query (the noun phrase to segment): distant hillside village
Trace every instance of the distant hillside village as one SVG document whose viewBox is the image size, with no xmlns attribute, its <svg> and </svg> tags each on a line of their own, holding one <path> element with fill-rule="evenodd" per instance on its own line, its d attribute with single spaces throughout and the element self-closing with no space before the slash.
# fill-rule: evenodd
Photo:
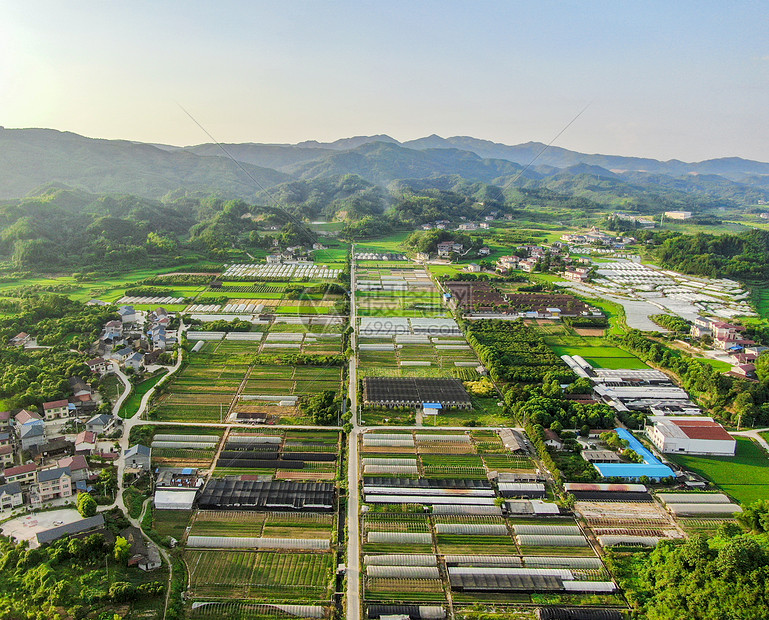
<svg viewBox="0 0 769 620">
<path fill-rule="evenodd" d="M 477 258 L 479 262 L 468 264 L 464 269 L 470 273 L 481 273 L 485 271 L 493 271 L 504 275 L 519 270 L 527 273 L 538 272 L 547 272 L 561 275 L 566 279 L 577 282 L 587 282 L 591 277 L 591 260 L 582 256 L 570 256 L 575 253 L 584 254 L 615 254 L 636 241 L 633 237 L 611 235 L 594 227 L 586 233 L 563 235 L 560 242 L 539 245 L 531 244 L 523 244 L 514 248 L 514 254 L 499 257 L 492 265 L 487 260 L 493 252 L 488 246 L 480 244 L 478 237 L 472 237 L 476 242 L 472 245 L 455 240 L 440 241 L 436 244 L 434 252 L 420 251 L 415 252 L 415 258 L 418 262 L 453 261 L 458 259 Z M 489 221 L 460 223 L 455 229 L 457 233 L 465 233 L 483 229 L 489 229 Z M 421 226 L 421 231 L 442 230 L 449 230 L 450 223 L 447 219 Z M 485 220 L 495 220 L 495 216 L 487 216 Z"/>
<path fill-rule="evenodd" d="M 161 307 L 148 312 L 136 310 L 133 306 L 123 305 L 116 310 L 120 318 L 105 322 L 98 340 L 93 343 L 90 352 L 94 357 L 86 362 L 92 376 L 73 376 L 68 380 L 71 397 L 43 403 L 37 408 L 0 412 L 0 463 L 2 482 L 0 486 L 0 512 L 28 507 L 34 509 L 72 504 L 79 493 L 87 492 L 106 497 L 112 484 L 104 481 L 115 477 L 114 462 L 121 456 L 118 441 L 123 435 L 122 419 L 113 415 L 111 403 L 90 384 L 110 373 L 122 371 L 131 374 L 157 370 L 162 364 L 172 362 L 178 337 L 174 325 L 178 319 Z M 150 449 L 137 444 L 124 453 L 127 470 L 150 470 Z M 24 331 L 9 340 L 11 346 L 37 348 L 36 340 Z M 89 305 L 107 305 L 97 300 L 92 300 Z"/>
</svg>

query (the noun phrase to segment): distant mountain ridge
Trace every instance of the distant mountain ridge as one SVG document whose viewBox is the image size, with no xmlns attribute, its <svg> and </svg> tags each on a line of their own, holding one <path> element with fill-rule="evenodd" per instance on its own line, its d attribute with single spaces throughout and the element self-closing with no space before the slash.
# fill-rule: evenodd
<svg viewBox="0 0 769 620">
<path fill-rule="evenodd" d="M 238 164 L 227 158 L 217 157 L 203 157 L 181 150 L 165 150 L 152 145 L 121 140 L 104 140 L 87 138 L 74 133 L 47 129 L 1 129 L 0 134 L 0 198 L 22 197 L 39 186 L 55 182 L 97 193 L 129 193 L 151 198 L 158 198 L 181 187 L 191 190 L 219 191 L 232 195 L 254 195 L 257 190 L 248 175 L 255 176 L 264 186 L 272 186 L 289 180 L 289 176 L 276 170 L 245 163 Z"/>
<path fill-rule="evenodd" d="M 249 143 L 222 144 L 206 143 L 187 147 L 116 140 L 101 140 L 49 129 L 0 129 L 0 198 L 19 198 L 43 185 L 56 183 L 94 193 L 128 193 L 155 200 L 178 190 L 217 193 L 224 197 L 264 202 L 269 200 L 260 187 L 269 188 L 299 182 L 309 197 L 312 193 L 309 183 L 340 179 L 351 175 L 386 189 L 400 181 L 444 187 L 449 179 L 496 186 L 495 195 L 512 184 L 526 188 L 542 188 L 622 208 L 635 205 L 657 208 L 705 208 L 754 204 L 760 200 L 769 201 L 769 163 L 733 157 L 690 163 L 674 160 L 664 162 L 653 159 L 582 153 L 534 142 L 512 146 L 466 136 L 444 138 L 434 135 L 401 143 L 386 134 L 346 138 L 327 143 L 308 141 L 293 145 Z"/>
<path fill-rule="evenodd" d="M 676 159 L 665 161 L 648 158 L 583 153 L 537 142 L 529 142 L 516 145 L 508 145 L 468 136 L 457 136 L 445 138 L 433 134 L 426 137 L 408 141 L 402 143 L 386 135 L 360 136 L 330 143 L 313 142 L 315 148 L 339 149 L 342 144 L 362 145 L 368 142 L 387 142 L 418 150 L 448 148 L 469 151 L 488 159 L 503 159 L 526 166 L 536 157 L 535 164 L 564 168 L 581 164 L 593 165 L 609 170 L 655 172 L 671 175 L 694 174 L 714 174 L 735 180 L 740 180 L 750 175 L 769 175 L 769 163 L 735 157 L 728 157 L 692 162 L 686 162 Z M 306 142 L 299 145 L 310 144 Z"/>
</svg>

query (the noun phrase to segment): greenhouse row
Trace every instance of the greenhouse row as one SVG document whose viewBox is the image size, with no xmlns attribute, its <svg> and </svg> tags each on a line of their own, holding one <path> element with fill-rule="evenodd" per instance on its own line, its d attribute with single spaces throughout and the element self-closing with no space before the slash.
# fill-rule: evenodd
<svg viewBox="0 0 769 620">
<path fill-rule="evenodd" d="M 515 536 L 520 546 L 547 547 L 585 547 L 589 546 L 588 542 L 583 536 L 557 535 L 518 534 Z"/>
<path fill-rule="evenodd" d="M 275 481 L 265 482 L 227 478 L 209 480 L 201 493 L 198 503 L 200 508 L 225 509 L 298 510 L 303 511 L 329 511 L 333 510 L 336 489 L 332 483 L 311 482 L 307 483 L 288 481 Z"/>
<path fill-rule="evenodd" d="M 294 538 L 246 537 L 204 536 L 189 536 L 187 540 L 187 546 L 197 548 L 213 548 L 218 549 L 229 548 L 260 549 L 290 549 L 313 550 L 330 550 L 330 540 L 319 538 L 308 539 Z"/>
</svg>

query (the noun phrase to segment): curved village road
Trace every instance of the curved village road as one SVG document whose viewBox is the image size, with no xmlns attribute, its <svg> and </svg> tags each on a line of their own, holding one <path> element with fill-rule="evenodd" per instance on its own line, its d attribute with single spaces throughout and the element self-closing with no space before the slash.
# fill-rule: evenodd
<svg viewBox="0 0 769 620">
<path fill-rule="evenodd" d="M 121 509 L 130 523 L 140 531 L 146 540 L 152 541 L 141 528 L 141 521 L 151 501 L 150 497 L 144 502 L 139 519 L 135 519 L 130 516 L 124 502 L 123 495 L 124 485 L 123 481 L 125 469 L 125 453 L 129 446 L 130 432 L 134 425 L 141 422 L 140 418 L 157 386 L 163 384 L 166 380 L 180 369 L 183 359 L 183 349 L 179 345 L 178 350 L 177 361 L 166 376 L 155 386 L 145 394 L 135 415 L 123 422 L 123 433 L 119 441 L 120 453 L 117 463 L 117 489 L 115 503 L 99 508 L 103 511 L 117 507 Z M 130 395 L 132 387 L 129 379 L 117 366 L 117 364 L 113 364 L 114 371 L 123 384 L 125 389 L 115 403 L 112 412 L 114 416 L 118 416 L 120 409 L 126 398 Z M 164 619 L 168 606 L 173 576 L 173 566 L 168 552 L 162 547 L 157 545 L 159 552 L 169 568 L 169 576 L 163 614 Z M 180 343 L 184 327 L 182 320 L 178 331 Z"/>
</svg>

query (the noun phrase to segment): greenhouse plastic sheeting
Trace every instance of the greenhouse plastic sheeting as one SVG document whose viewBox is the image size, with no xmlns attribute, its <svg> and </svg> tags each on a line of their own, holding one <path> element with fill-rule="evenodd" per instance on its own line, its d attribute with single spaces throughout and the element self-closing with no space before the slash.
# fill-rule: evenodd
<svg viewBox="0 0 769 620">
<path fill-rule="evenodd" d="M 293 549 L 326 550 L 330 548 L 330 539 L 273 538 L 267 537 L 235 537 L 213 536 L 188 536 L 187 547 L 206 548 L 262 548 Z"/>
</svg>

